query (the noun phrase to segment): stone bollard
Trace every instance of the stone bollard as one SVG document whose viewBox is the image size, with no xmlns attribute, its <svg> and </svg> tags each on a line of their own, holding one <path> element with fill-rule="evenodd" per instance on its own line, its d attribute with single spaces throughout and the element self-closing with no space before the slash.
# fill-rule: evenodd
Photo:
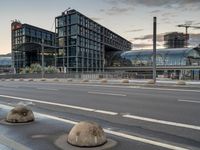
<svg viewBox="0 0 200 150">
<path fill-rule="evenodd" d="M 186 85 L 186 82 L 182 80 L 180 80 L 176 82 L 176 85 Z"/>
<path fill-rule="evenodd" d="M 71 129 L 71 130 L 68 136 L 67 141 L 70 144 L 74 146 L 83 147 L 95 147 L 104 145 L 107 141 L 106 135 L 105 134 L 101 126 L 100 127 L 97 123 L 91 122 L 81 122 L 77 124 Z"/>
<path fill-rule="evenodd" d="M 43 82 L 47 80 L 44 78 L 43 78 L 39 81 L 43 81 Z"/>
<path fill-rule="evenodd" d="M 129 83 L 129 80 L 127 79 L 125 79 L 120 82 L 122 83 Z"/>
<path fill-rule="evenodd" d="M 31 122 L 35 120 L 34 118 L 34 114 L 33 113 L 30 109 L 23 105 L 19 105 L 14 108 L 7 114 L 6 121 L 10 123 L 24 123 Z"/>
<path fill-rule="evenodd" d="M 29 82 L 34 81 L 34 80 L 35 79 L 32 78 L 28 79 Z"/>
<path fill-rule="evenodd" d="M 80 82 L 85 83 L 90 81 L 88 79 L 84 79 Z"/>
<path fill-rule="evenodd" d="M 146 84 L 154 84 L 154 80 L 150 80 L 146 82 L 148 83 Z"/>
<path fill-rule="evenodd" d="M 101 83 L 107 83 L 108 82 L 107 79 L 103 79 L 102 78 Z"/>
<path fill-rule="evenodd" d="M 10 80 L 11 81 L 15 81 L 12 77 Z"/>
<path fill-rule="evenodd" d="M 1 81 L 6 81 L 6 79 L 2 78 Z"/>
<path fill-rule="evenodd" d="M 59 82 L 59 79 L 58 78 L 54 78 L 53 81 L 58 82 Z"/>
<path fill-rule="evenodd" d="M 70 82 L 74 81 L 70 78 L 66 80 L 68 81 L 66 82 Z"/>
<path fill-rule="evenodd" d="M 22 78 L 20 78 L 19 81 L 24 81 L 24 79 Z"/>
</svg>

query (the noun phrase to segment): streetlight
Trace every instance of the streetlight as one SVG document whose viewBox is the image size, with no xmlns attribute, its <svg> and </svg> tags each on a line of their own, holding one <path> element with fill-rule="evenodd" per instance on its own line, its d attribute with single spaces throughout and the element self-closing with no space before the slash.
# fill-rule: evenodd
<svg viewBox="0 0 200 150">
<path fill-rule="evenodd" d="M 156 45 L 157 37 L 156 39 L 157 29 L 157 19 L 155 16 L 153 19 L 153 80 L 155 85 L 156 81 Z"/>
<path fill-rule="evenodd" d="M 44 39 L 42 39 L 41 50 L 42 48 L 42 78 L 44 78 Z"/>
</svg>

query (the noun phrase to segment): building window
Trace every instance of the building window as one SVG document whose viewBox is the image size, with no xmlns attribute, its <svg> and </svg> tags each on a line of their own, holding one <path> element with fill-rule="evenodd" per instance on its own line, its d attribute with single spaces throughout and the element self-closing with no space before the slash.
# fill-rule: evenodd
<svg viewBox="0 0 200 150">
<path fill-rule="evenodd" d="M 76 56 L 76 47 L 74 46 L 70 47 L 69 48 L 69 56 Z"/>
<path fill-rule="evenodd" d="M 58 31 L 58 36 L 64 36 L 65 28 L 59 28 Z"/>
<path fill-rule="evenodd" d="M 77 27 L 77 25 L 73 25 L 69 27 L 69 34 L 73 35 L 77 34 L 78 25 Z"/>
<path fill-rule="evenodd" d="M 77 41 L 77 36 L 70 36 L 69 39 L 69 44 L 72 45 L 76 45 Z"/>
<path fill-rule="evenodd" d="M 70 24 L 74 24 L 78 23 L 78 15 L 76 14 L 72 14 L 74 15 L 70 15 Z"/>
</svg>

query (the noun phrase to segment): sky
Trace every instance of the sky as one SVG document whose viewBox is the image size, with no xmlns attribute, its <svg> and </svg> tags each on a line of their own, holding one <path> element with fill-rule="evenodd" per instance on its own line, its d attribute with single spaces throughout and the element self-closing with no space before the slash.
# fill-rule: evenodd
<svg viewBox="0 0 200 150">
<path fill-rule="evenodd" d="M 40 27 L 51 31 L 55 31 L 54 26 L 55 17 L 59 15 L 68 8 L 75 9 L 85 15 L 120 35 L 133 43 L 133 50 L 140 49 L 152 48 L 153 16 L 157 17 L 158 25 L 158 39 L 157 46 L 163 48 L 163 34 L 170 32 L 185 32 L 185 29 L 176 26 L 180 24 L 190 24 L 194 26 L 200 26 L 200 0 L 16 0 L 0 0 L 0 54 L 11 53 L 11 31 L 10 27 L 11 21 L 16 19 L 21 21 L 21 23 L 25 23 Z M 190 46 L 197 46 L 200 42 L 200 29 L 189 28 L 190 38 Z"/>
</svg>

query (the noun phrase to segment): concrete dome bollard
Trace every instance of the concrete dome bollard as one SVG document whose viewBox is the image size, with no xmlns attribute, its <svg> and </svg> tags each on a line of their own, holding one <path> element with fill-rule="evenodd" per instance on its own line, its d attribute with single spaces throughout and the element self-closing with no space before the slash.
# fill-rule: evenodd
<svg viewBox="0 0 200 150">
<path fill-rule="evenodd" d="M 74 146 L 83 147 L 95 147 L 103 145 L 107 142 L 106 136 L 101 126 L 100 127 L 97 123 L 91 122 L 81 122 L 77 124 L 71 129 L 71 130 L 68 136 L 67 141 L 70 144 Z"/>
<path fill-rule="evenodd" d="M 58 78 L 54 78 L 53 81 L 58 82 L 59 82 L 59 79 Z"/>
<path fill-rule="evenodd" d="M 35 79 L 32 78 L 28 79 L 29 82 L 34 81 L 34 80 Z"/>
<path fill-rule="evenodd" d="M 6 79 L 2 78 L 1 81 L 6 81 Z"/>
<path fill-rule="evenodd" d="M 80 82 L 85 83 L 90 81 L 88 79 L 84 79 Z"/>
<path fill-rule="evenodd" d="M 20 78 L 19 81 L 24 81 L 24 79 L 22 78 Z"/>
<path fill-rule="evenodd" d="M 107 79 L 103 79 L 102 78 L 101 83 L 107 83 L 108 82 Z"/>
<path fill-rule="evenodd" d="M 46 78 L 41 78 L 40 81 L 44 82 L 45 80 L 46 82 Z"/>
<path fill-rule="evenodd" d="M 120 82 L 122 83 L 129 83 L 129 80 L 127 79 L 125 79 Z"/>
<path fill-rule="evenodd" d="M 146 82 L 148 83 L 146 84 L 154 84 L 154 80 L 150 80 Z"/>
<path fill-rule="evenodd" d="M 35 120 L 33 112 L 28 108 L 27 107 L 22 105 L 19 105 L 14 108 L 7 114 L 6 121 L 10 123 L 24 123 L 31 122 Z"/>
<path fill-rule="evenodd" d="M 72 82 L 74 80 L 70 78 L 66 80 L 68 81 L 66 82 Z"/>
<path fill-rule="evenodd" d="M 177 81 L 176 85 L 186 85 L 186 82 L 182 80 L 178 80 L 180 81 Z"/>
</svg>

